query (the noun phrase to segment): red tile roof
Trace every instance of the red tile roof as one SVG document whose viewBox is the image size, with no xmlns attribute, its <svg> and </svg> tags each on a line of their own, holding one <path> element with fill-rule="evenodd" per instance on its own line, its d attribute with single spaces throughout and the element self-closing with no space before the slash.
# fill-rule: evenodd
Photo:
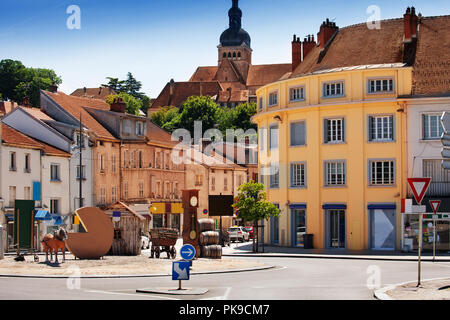
<svg viewBox="0 0 450 320">
<path fill-rule="evenodd" d="M 61 92 L 54 93 L 45 91 L 44 93 L 49 97 L 61 107 L 73 116 L 74 118 L 79 119 L 81 112 L 83 125 L 93 132 L 98 138 L 108 140 L 117 141 L 117 139 L 105 128 L 91 115 L 83 108 L 86 107 L 109 111 L 110 109 L 109 105 L 104 101 L 98 99 L 94 99 L 71 96 L 69 96 Z"/>
<path fill-rule="evenodd" d="M 106 100 L 109 95 L 115 95 L 116 93 L 115 91 L 109 88 L 99 87 L 101 88 L 80 88 L 74 91 L 71 95 L 72 96 L 73 96 L 98 99 L 107 101 Z"/>
</svg>

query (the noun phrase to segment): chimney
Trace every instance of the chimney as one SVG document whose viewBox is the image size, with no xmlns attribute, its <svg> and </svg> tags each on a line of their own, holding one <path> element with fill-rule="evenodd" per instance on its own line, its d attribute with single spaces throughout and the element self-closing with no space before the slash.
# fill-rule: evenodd
<svg viewBox="0 0 450 320">
<path fill-rule="evenodd" d="M 212 140 L 209 138 L 205 138 L 201 139 L 201 144 L 202 148 L 201 152 L 204 152 L 207 147 L 212 144 Z M 209 153 L 208 155 L 210 155 Z"/>
<path fill-rule="evenodd" d="M 302 60 L 301 50 L 302 45 L 299 37 L 298 39 L 294 33 L 292 44 L 292 72 L 299 66 Z"/>
<path fill-rule="evenodd" d="M 22 104 L 23 107 L 32 108 L 32 105 L 29 98 L 28 97 L 24 97 Z M 14 105 L 12 105 L 12 109 L 14 109 Z"/>
<path fill-rule="evenodd" d="M 405 43 L 410 42 L 413 40 L 412 39 L 417 37 L 417 32 L 419 20 L 416 14 L 415 8 L 413 6 L 412 8 L 408 7 L 405 14 L 404 15 L 404 41 Z"/>
<path fill-rule="evenodd" d="M 101 87 L 99 87 L 99 90 L 98 95 L 101 95 L 102 91 L 103 88 Z"/>
<path fill-rule="evenodd" d="M 328 42 L 339 29 L 334 22 L 330 22 L 328 18 L 322 24 L 320 28 L 320 30 L 317 36 L 318 38 L 318 42 L 320 46 L 321 50 L 322 48 L 323 50 Z"/>
<path fill-rule="evenodd" d="M 58 87 L 56 83 L 54 81 L 50 87 L 49 86 L 49 91 L 52 93 L 57 93 L 58 89 Z"/>
<path fill-rule="evenodd" d="M 119 98 L 115 98 L 113 102 L 110 106 L 110 111 L 116 112 L 119 113 L 125 113 L 126 111 L 126 105 L 123 101 L 122 98 L 118 97 Z"/>
<path fill-rule="evenodd" d="M 307 55 L 311 52 L 316 45 L 315 38 L 314 40 L 314 35 L 307 35 L 309 36 L 304 39 L 303 48 L 303 60 L 305 59 Z"/>
</svg>

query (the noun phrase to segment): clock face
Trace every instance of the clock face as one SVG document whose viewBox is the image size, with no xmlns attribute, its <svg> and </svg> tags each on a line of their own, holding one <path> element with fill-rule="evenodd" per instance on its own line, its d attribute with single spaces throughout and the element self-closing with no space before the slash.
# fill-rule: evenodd
<svg viewBox="0 0 450 320">
<path fill-rule="evenodd" d="M 191 197 L 190 201 L 190 205 L 193 207 L 196 207 L 198 203 L 198 200 L 196 196 L 192 196 L 194 197 Z"/>
</svg>

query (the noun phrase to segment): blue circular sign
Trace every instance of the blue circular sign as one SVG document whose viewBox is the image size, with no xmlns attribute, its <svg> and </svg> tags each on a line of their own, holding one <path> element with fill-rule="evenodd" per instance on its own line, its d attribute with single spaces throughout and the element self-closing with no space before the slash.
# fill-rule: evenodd
<svg viewBox="0 0 450 320">
<path fill-rule="evenodd" d="M 195 247 L 189 244 L 187 244 L 183 246 L 180 251 L 181 258 L 187 261 L 193 260 L 196 254 L 196 252 Z"/>
</svg>

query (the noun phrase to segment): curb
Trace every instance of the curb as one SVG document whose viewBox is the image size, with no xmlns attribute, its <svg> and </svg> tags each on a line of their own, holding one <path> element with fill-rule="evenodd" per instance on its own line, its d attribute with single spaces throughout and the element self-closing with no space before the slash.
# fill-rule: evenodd
<svg viewBox="0 0 450 320">
<path fill-rule="evenodd" d="M 168 273 L 166 274 L 153 274 L 131 275 L 94 275 L 90 276 L 82 275 L 76 278 L 85 279 L 114 279 L 137 278 L 143 278 L 170 277 L 173 275 Z M 276 268 L 276 266 L 267 266 L 261 267 L 244 269 L 224 270 L 214 271 L 192 272 L 191 276 L 199 275 L 212 274 L 238 273 L 247 272 L 260 271 L 272 269 Z M 76 277 L 75 275 L 53 275 L 48 276 L 42 275 L 16 275 L 0 274 L 0 278 L 17 278 L 40 279 L 68 279 Z"/>
<path fill-rule="evenodd" d="M 315 259 L 331 259 L 340 260 L 344 259 L 353 260 L 362 260 L 385 261 L 389 261 L 412 262 L 417 262 L 417 257 L 407 257 L 403 258 L 397 257 L 392 257 L 362 256 L 354 256 L 344 255 L 340 256 L 336 255 L 332 256 L 326 255 L 313 255 L 291 254 L 270 254 L 272 253 L 264 254 L 255 254 L 245 253 L 243 254 L 222 254 L 222 256 L 227 257 L 247 257 L 270 258 L 292 258 Z M 441 262 L 450 262 L 450 257 L 436 260 L 434 262 L 438 263 Z M 422 257 L 422 262 L 433 262 L 432 259 L 425 259 Z"/>
<path fill-rule="evenodd" d="M 409 284 L 417 282 L 415 281 L 408 281 L 410 282 L 406 282 L 393 285 L 382 288 L 374 291 L 374 297 L 379 300 L 390 300 L 388 301 L 396 300 L 387 294 L 387 292 L 395 289 L 400 286 Z M 435 281 L 438 280 L 448 280 L 449 278 L 447 277 L 445 278 L 438 278 L 421 280 L 421 282 Z"/>
</svg>

